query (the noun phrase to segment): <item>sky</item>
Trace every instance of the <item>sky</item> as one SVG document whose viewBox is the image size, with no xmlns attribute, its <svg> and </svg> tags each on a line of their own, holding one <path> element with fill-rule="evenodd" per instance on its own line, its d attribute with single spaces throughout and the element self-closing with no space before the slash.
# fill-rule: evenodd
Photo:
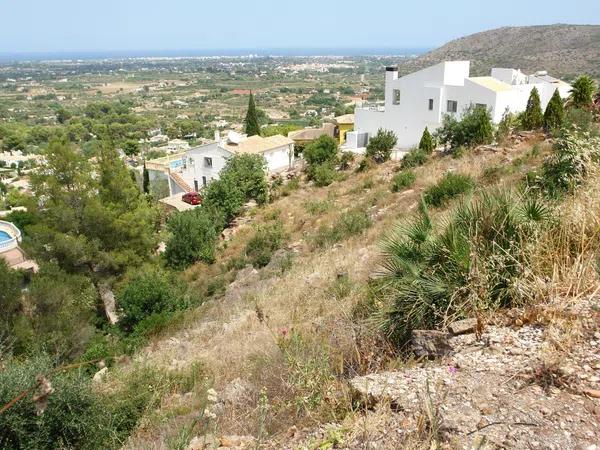
<svg viewBox="0 0 600 450">
<path fill-rule="evenodd" d="M 167 0 L 0 0 L 0 53 L 37 52 L 135 50 L 292 48 L 432 48 L 461 36 L 502 26 L 562 23 L 586 24 L 600 24 L 600 0 L 504 0 L 488 2 L 484 0 L 342 0 L 304 0 L 291 2 L 280 0 Z"/>
</svg>

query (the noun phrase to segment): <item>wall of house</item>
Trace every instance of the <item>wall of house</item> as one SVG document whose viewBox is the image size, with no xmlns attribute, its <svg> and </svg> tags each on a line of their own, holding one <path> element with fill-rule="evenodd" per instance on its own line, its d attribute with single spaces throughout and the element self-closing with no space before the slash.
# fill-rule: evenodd
<svg viewBox="0 0 600 450">
<path fill-rule="evenodd" d="M 290 153 L 292 156 L 292 165 L 293 163 L 293 145 L 286 146 L 275 149 L 264 153 L 263 155 L 267 162 L 267 166 L 268 172 L 277 172 L 283 170 L 288 169 L 290 165 Z"/>
<path fill-rule="evenodd" d="M 348 131 L 352 131 L 354 129 L 354 125 L 352 124 L 340 124 L 339 126 L 338 124 L 339 132 L 339 144 L 342 145 L 346 140 L 346 134 Z"/>
<path fill-rule="evenodd" d="M 205 178 L 207 184 L 212 180 L 218 178 L 220 172 L 224 167 L 228 159 L 232 157 L 232 153 L 220 147 L 215 143 L 191 149 L 186 153 L 185 167 L 182 171 L 181 175 L 188 185 L 195 189 L 195 180 L 199 189 L 203 187 L 203 182 Z M 212 167 L 206 165 L 205 158 L 212 158 Z"/>
</svg>

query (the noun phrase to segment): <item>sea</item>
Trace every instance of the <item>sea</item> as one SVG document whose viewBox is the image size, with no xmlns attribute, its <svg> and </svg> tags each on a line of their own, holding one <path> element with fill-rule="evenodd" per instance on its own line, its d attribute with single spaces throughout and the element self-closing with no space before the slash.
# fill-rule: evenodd
<svg viewBox="0 0 600 450">
<path fill-rule="evenodd" d="M 411 57 L 418 56 L 430 50 L 430 48 L 389 48 L 381 47 L 379 48 L 272 48 L 216 49 L 158 50 L 118 50 L 96 51 L 70 51 L 48 52 L 0 52 L 0 62 L 46 61 L 93 60 L 120 59 L 171 58 L 248 57 L 318 57 L 349 56 L 353 57 L 362 56 L 390 56 Z"/>
</svg>

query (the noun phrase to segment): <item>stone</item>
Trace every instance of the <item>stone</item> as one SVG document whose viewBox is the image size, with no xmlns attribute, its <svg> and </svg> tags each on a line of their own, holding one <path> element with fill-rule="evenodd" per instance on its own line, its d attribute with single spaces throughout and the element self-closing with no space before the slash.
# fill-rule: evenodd
<svg viewBox="0 0 600 450">
<path fill-rule="evenodd" d="M 216 442 L 214 436 L 210 434 L 207 435 L 194 437 L 187 446 L 186 450 L 201 450 L 209 448 L 213 448 Z"/>
<path fill-rule="evenodd" d="M 107 284 L 100 284 L 98 287 L 98 292 L 103 303 L 105 313 L 109 323 L 113 325 L 117 323 L 119 319 L 116 310 L 116 303 L 115 296 L 113 292 Z"/>
<path fill-rule="evenodd" d="M 242 449 L 251 448 L 254 443 L 254 437 L 250 436 L 242 436 L 233 435 L 229 436 L 222 436 L 220 440 L 220 446 L 227 448 L 237 448 Z"/>
<path fill-rule="evenodd" d="M 449 329 L 452 334 L 457 335 L 471 333 L 475 332 L 477 325 L 477 319 L 473 318 L 468 319 L 460 320 L 451 323 L 449 326 Z"/>
<path fill-rule="evenodd" d="M 107 367 L 103 367 L 103 368 L 96 372 L 93 377 L 92 381 L 95 383 L 99 383 L 103 381 L 103 380 L 107 374 L 108 369 Z"/>
<path fill-rule="evenodd" d="M 452 348 L 449 344 L 448 340 L 450 336 L 448 333 L 434 330 L 413 330 L 411 341 L 411 348 L 416 355 L 420 357 L 434 358 L 448 355 L 452 352 Z"/>
</svg>

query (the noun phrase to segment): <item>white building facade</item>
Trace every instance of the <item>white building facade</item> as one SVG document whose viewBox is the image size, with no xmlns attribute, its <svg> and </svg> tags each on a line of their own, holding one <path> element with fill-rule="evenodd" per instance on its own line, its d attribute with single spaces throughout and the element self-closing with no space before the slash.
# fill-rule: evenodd
<svg viewBox="0 0 600 450">
<path fill-rule="evenodd" d="M 525 75 L 520 70 L 510 69 L 492 69 L 491 76 L 477 77 L 470 77 L 470 61 L 447 61 L 399 78 L 397 67 L 386 67 L 385 92 L 385 102 L 381 104 L 363 104 L 356 107 L 355 114 L 355 131 L 347 134 L 349 147 L 362 148 L 375 133 L 381 128 L 393 131 L 398 138 L 397 147 L 403 149 L 417 146 L 426 126 L 432 132 L 441 126 L 444 116 L 449 113 L 458 119 L 471 105 L 480 105 L 490 110 L 493 122 L 498 124 L 506 110 L 517 113 L 525 110 L 528 98 L 534 86 L 539 92 L 543 110 L 557 88 L 562 98 L 566 98 L 571 88 L 567 83 L 549 76 L 544 72 L 538 72 L 533 75 Z"/>
<path fill-rule="evenodd" d="M 193 191 L 198 192 L 211 181 L 219 178 L 219 174 L 230 158 L 237 154 L 258 154 L 264 156 L 266 163 L 266 170 L 268 174 L 274 174 L 291 168 L 294 163 L 294 141 L 286 137 L 278 135 L 265 138 L 258 136 L 247 137 L 233 132 L 228 138 L 222 139 L 217 135 L 217 141 L 188 149 L 175 160 L 171 158 L 165 162 L 157 160 L 147 162 L 148 170 L 155 172 L 151 177 L 167 178 L 169 185 L 169 192 L 170 196 Z"/>
</svg>

